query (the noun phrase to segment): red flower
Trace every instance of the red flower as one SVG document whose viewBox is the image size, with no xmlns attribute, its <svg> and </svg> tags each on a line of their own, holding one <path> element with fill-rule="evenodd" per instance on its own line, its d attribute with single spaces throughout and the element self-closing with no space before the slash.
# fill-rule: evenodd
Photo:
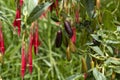
<svg viewBox="0 0 120 80">
<path fill-rule="evenodd" d="M 21 6 L 23 5 L 23 0 L 19 0 L 20 7 Z"/>
<path fill-rule="evenodd" d="M 56 9 L 56 14 L 58 17 L 58 9 L 57 9 L 59 5 L 58 0 L 54 0 L 56 1 L 54 2 L 53 3 L 49 8 L 50 8 L 50 12 L 54 11 L 52 10 L 55 9 Z"/>
<path fill-rule="evenodd" d="M 84 73 L 84 80 L 86 80 L 88 76 L 88 74 L 86 73 Z"/>
<path fill-rule="evenodd" d="M 0 29 L 0 53 L 1 51 L 3 55 L 5 51 L 4 42 L 2 30 L 1 26 Z"/>
<path fill-rule="evenodd" d="M 22 52 L 21 61 L 21 75 L 23 80 L 24 76 L 26 70 L 26 66 L 27 62 L 26 61 L 25 48 L 25 43 L 23 43 L 21 51 Z"/>
<path fill-rule="evenodd" d="M 29 49 L 28 53 L 28 57 L 29 69 L 30 74 L 32 74 L 32 50 L 33 40 L 33 36 L 31 31 L 30 36 Z"/>
<path fill-rule="evenodd" d="M 37 24 L 35 31 L 33 38 L 34 51 L 35 54 L 38 53 L 38 47 L 40 44 L 38 31 L 38 26 Z"/>
<path fill-rule="evenodd" d="M 76 28 L 74 26 L 72 29 L 73 33 L 73 37 L 72 35 L 71 40 L 75 45 L 76 39 Z"/>
<path fill-rule="evenodd" d="M 16 16 L 14 22 L 13 21 L 13 26 L 16 27 L 17 25 L 18 29 L 18 35 L 20 35 L 21 29 L 20 30 L 21 22 L 21 9 L 19 8 L 17 8 L 16 12 Z"/>
<path fill-rule="evenodd" d="M 76 10 L 75 15 L 76 24 L 77 22 L 78 24 L 80 20 L 79 19 L 79 10 Z"/>
<path fill-rule="evenodd" d="M 59 5 L 58 2 L 58 0 L 56 0 L 54 6 L 56 10 L 56 14 L 58 17 L 58 9 L 57 9 Z"/>
</svg>

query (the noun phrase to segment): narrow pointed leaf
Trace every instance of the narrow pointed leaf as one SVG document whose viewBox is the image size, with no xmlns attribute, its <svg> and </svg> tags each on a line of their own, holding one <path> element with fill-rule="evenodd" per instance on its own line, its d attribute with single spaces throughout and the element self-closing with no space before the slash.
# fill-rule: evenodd
<svg viewBox="0 0 120 80">
<path fill-rule="evenodd" d="M 42 13 L 53 3 L 47 2 L 43 4 L 41 4 L 36 6 L 30 14 L 27 20 L 27 22 L 28 24 L 34 21 L 39 18 L 40 15 L 41 17 Z"/>
</svg>

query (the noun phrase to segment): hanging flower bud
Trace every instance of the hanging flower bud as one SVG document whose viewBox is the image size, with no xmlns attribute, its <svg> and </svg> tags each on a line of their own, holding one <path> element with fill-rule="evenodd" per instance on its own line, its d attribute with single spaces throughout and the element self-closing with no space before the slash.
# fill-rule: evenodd
<svg viewBox="0 0 120 80">
<path fill-rule="evenodd" d="M 21 57 L 21 75 L 23 80 L 25 74 L 26 68 L 26 64 L 27 64 L 26 60 L 25 49 L 25 43 L 23 41 L 21 52 L 22 56 Z"/>
<path fill-rule="evenodd" d="M 40 44 L 38 31 L 38 26 L 37 24 L 35 31 L 33 38 L 34 51 L 35 54 L 38 53 L 38 47 Z"/>
<path fill-rule="evenodd" d="M 4 40 L 2 31 L 2 27 L 0 27 L 0 53 L 1 51 L 3 55 L 5 51 L 4 43 Z"/>
<path fill-rule="evenodd" d="M 76 28 L 74 27 L 72 28 L 73 34 L 72 38 L 71 36 L 71 40 L 75 45 L 76 41 Z"/>
<path fill-rule="evenodd" d="M 57 33 L 55 43 L 55 45 L 57 48 L 61 46 L 62 42 L 62 31 L 60 29 Z"/>
<path fill-rule="evenodd" d="M 19 8 L 17 8 L 16 12 L 16 16 L 14 21 L 13 24 L 14 27 L 18 27 L 18 35 L 20 35 L 21 29 L 20 30 L 21 22 L 21 9 Z"/>
<path fill-rule="evenodd" d="M 70 22 L 66 21 L 64 21 L 64 25 L 65 29 L 71 39 L 72 35 L 73 37 L 73 32 L 71 28 Z"/>
<path fill-rule="evenodd" d="M 28 58 L 29 70 L 30 74 L 32 74 L 32 50 L 33 40 L 33 36 L 31 31 L 30 33 L 29 40 L 30 38 L 29 45 L 28 54 Z"/>
</svg>

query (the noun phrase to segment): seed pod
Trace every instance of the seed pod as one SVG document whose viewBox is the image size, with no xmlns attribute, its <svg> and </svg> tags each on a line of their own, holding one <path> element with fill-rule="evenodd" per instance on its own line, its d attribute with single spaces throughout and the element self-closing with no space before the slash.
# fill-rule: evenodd
<svg viewBox="0 0 120 80">
<path fill-rule="evenodd" d="M 0 52 L 0 63 L 3 63 L 3 56 Z"/>
<path fill-rule="evenodd" d="M 71 28 L 70 22 L 66 21 L 64 21 L 64 25 L 65 29 L 69 36 L 70 39 L 73 35 L 73 32 Z"/>
<path fill-rule="evenodd" d="M 70 59 L 70 47 L 68 46 L 66 50 L 66 54 L 68 62 Z"/>
<path fill-rule="evenodd" d="M 94 67 L 94 61 L 92 60 L 90 63 L 91 65 L 92 70 Z"/>
<path fill-rule="evenodd" d="M 87 66 L 85 58 L 82 57 L 81 59 L 82 63 L 82 71 L 83 73 L 87 72 Z"/>
<path fill-rule="evenodd" d="M 114 71 L 112 74 L 111 80 L 115 80 L 116 76 L 116 73 Z"/>
<path fill-rule="evenodd" d="M 62 42 L 62 31 L 60 29 L 57 33 L 56 40 L 55 41 L 55 45 L 57 48 L 61 46 Z"/>
<path fill-rule="evenodd" d="M 100 0 L 96 0 L 96 8 L 99 9 L 100 9 Z"/>
<path fill-rule="evenodd" d="M 69 46 L 71 51 L 74 52 L 76 51 L 76 48 L 72 41 L 70 39 Z"/>
</svg>

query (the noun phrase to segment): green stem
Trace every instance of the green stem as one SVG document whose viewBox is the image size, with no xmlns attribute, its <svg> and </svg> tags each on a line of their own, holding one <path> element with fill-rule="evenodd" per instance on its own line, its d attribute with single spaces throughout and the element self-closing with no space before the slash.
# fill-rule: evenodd
<svg viewBox="0 0 120 80">
<path fill-rule="evenodd" d="M 52 25 L 48 26 L 48 43 L 49 51 L 49 55 L 51 66 L 51 74 L 52 78 L 54 78 L 53 67 L 53 62 L 52 53 L 51 40 L 51 26 Z M 48 19 L 48 24 L 52 24 L 50 22 L 50 17 Z M 50 15 L 50 13 L 48 14 Z"/>
<path fill-rule="evenodd" d="M 40 80 L 40 70 L 39 66 L 35 63 L 33 61 L 34 66 L 37 68 L 38 72 L 38 80 Z"/>
</svg>

